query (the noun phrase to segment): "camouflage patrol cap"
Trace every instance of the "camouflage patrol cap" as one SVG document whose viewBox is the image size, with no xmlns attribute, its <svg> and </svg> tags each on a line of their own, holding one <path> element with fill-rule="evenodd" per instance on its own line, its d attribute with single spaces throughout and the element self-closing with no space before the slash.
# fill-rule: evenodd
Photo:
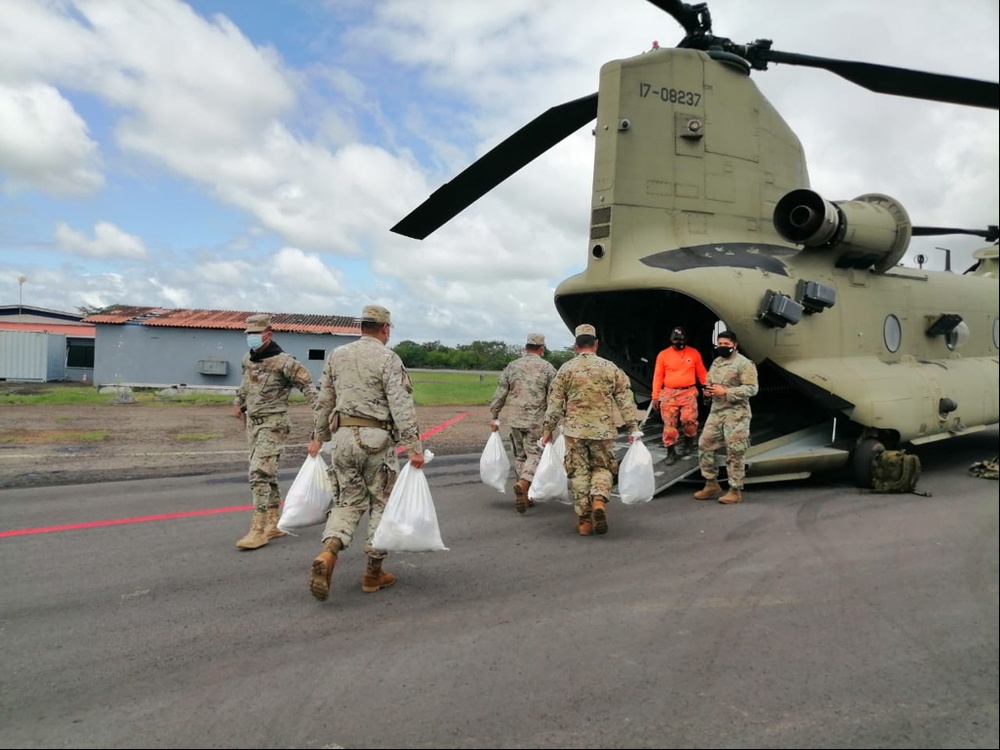
<svg viewBox="0 0 1000 750">
<path fill-rule="evenodd" d="M 544 346 L 545 342 L 544 335 L 540 333 L 529 333 L 525 342 L 529 345 L 534 346 Z"/>
<path fill-rule="evenodd" d="M 264 314 L 257 314 L 247 317 L 245 333 L 261 333 L 271 328 L 271 319 L 270 315 Z"/>
<path fill-rule="evenodd" d="M 391 318 L 389 310 L 384 307 L 376 305 L 369 305 L 364 307 L 362 314 L 362 322 L 392 325 Z"/>
<path fill-rule="evenodd" d="M 576 327 L 574 335 L 578 337 L 586 335 L 596 337 L 596 330 L 594 326 L 589 324 L 581 324 Z"/>
</svg>

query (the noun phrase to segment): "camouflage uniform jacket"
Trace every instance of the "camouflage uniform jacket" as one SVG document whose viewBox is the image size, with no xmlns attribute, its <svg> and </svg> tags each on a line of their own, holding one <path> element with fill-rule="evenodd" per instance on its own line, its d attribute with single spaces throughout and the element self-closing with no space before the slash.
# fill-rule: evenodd
<svg viewBox="0 0 1000 750">
<path fill-rule="evenodd" d="M 283 351 L 273 341 L 261 358 L 254 360 L 250 351 L 244 355 L 241 366 L 242 379 L 233 403 L 245 411 L 247 417 L 260 417 L 287 412 L 289 395 L 292 388 L 297 388 L 314 408 L 319 395 L 312 383 L 312 376 L 308 369 L 293 356 Z"/>
<path fill-rule="evenodd" d="M 393 423 L 393 439 L 404 444 L 408 453 L 422 452 L 410 378 L 399 356 L 374 337 L 363 335 L 360 339 L 334 349 L 327 357 L 320 380 L 319 396 L 314 415 L 314 438 L 324 442 L 331 438 L 331 418 L 333 413 Z"/>
<path fill-rule="evenodd" d="M 579 354 L 560 368 L 550 388 L 543 429 L 550 431 L 562 420 L 566 437 L 596 440 L 614 439 L 617 435 L 617 426 L 614 421 L 613 406 L 617 406 L 623 420 L 628 424 L 630 432 L 636 431 L 638 423 L 635 404 L 628 377 L 613 363 L 589 351 Z"/>
<path fill-rule="evenodd" d="M 719 415 L 724 414 L 751 416 L 749 399 L 758 393 L 758 377 L 756 365 L 750 360 L 737 352 L 729 358 L 715 358 L 708 372 L 707 385 L 720 384 L 727 388 L 725 397 L 712 397 L 711 413 Z"/>
<path fill-rule="evenodd" d="M 508 407 L 507 421 L 512 428 L 535 428 L 541 426 L 545 413 L 549 388 L 556 374 L 556 370 L 550 362 L 535 354 L 527 354 L 509 363 L 500 376 L 490 404 L 491 417 L 496 420 L 504 406 Z"/>
</svg>

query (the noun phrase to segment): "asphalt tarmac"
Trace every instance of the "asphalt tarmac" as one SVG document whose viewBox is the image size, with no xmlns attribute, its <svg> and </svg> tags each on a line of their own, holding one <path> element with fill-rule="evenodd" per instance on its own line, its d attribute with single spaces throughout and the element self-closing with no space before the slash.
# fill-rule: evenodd
<svg viewBox="0 0 1000 750">
<path fill-rule="evenodd" d="M 634 748 L 659 747 L 750 748 L 997 748 L 999 719 L 998 483 L 969 476 L 970 463 L 997 455 L 996 427 L 918 451 L 924 466 L 919 488 L 932 496 L 864 494 L 844 480 L 750 486 L 741 506 L 694 501 L 689 494 L 700 485 L 677 484 L 644 506 L 609 505 L 610 532 L 602 537 L 578 537 L 569 506 L 545 502 L 518 516 L 512 498 L 480 483 L 477 455 L 438 457 L 425 468 L 447 552 L 392 554 L 384 566 L 400 577 L 395 587 L 368 595 L 359 588 L 365 560 L 360 543 L 340 555 L 330 600 L 319 604 L 307 591 L 309 563 L 318 551 L 321 526 L 247 553 L 234 547 L 249 525 L 248 494 L 243 473 L 0 491 L 0 646 L 0 746 L 12 748 Z"/>
</svg>

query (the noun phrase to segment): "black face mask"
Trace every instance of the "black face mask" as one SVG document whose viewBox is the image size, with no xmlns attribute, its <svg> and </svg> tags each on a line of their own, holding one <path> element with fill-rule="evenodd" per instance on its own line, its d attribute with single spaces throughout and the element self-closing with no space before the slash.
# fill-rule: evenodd
<svg viewBox="0 0 1000 750">
<path fill-rule="evenodd" d="M 727 358 L 732 355 L 735 350 L 735 347 L 725 346 L 716 346 L 714 352 L 717 357 Z"/>
<path fill-rule="evenodd" d="M 671 342 L 674 348 L 679 350 L 684 348 L 686 343 L 682 340 L 675 340 Z"/>
</svg>

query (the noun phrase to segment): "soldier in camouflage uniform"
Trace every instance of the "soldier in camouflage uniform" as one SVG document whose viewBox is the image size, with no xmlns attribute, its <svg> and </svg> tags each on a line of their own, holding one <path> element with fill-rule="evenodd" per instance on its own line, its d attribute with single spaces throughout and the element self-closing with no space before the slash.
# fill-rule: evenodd
<svg viewBox="0 0 1000 750">
<path fill-rule="evenodd" d="M 391 586 L 397 577 L 381 569 L 386 551 L 374 549 L 372 542 L 398 473 L 397 443 L 403 443 L 412 467 L 423 468 L 424 461 L 410 379 L 398 355 L 387 347 L 391 326 L 390 312 L 384 307 L 371 305 L 364 308 L 361 320 L 361 338 L 334 350 L 327 357 L 320 380 L 320 393 L 316 410 L 313 439 L 309 446 L 309 455 L 317 455 L 323 441 L 331 440 L 331 475 L 338 490 L 323 533 L 323 549 L 311 564 L 310 591 L 317 600 L 324 601 L 329 595 L 332 573 L 339 553 L 349 547 L 364 511 L 369 513 L 366 543 L 367 567 L 362 579 L 362 592 L 370 593 Z"/>
<path fill-rule="evenodd" d="M 562 420 L 565 439 L 565 465 L 577 517 L 577 530 L 580 535 L 605 534 L 608 529 L 606 505 L 618 466 L 612 449 L 617 432 L 613 406 L 629 426 L 629 443 L 638 427 L 636 408 L 628 377 L 613 363 L 596 355 L 598 343 L 595 327 L 586 323 L 575 328 L 575 357 L 560 368 L 550 388 L 547 408 L 543 423 L 542 443 L 550 443 L 554 429 Z"/>
<path fill-rule="evenodd" d="M 292 356 L 284 352 L 273 339 L 270 316 L 259 314 L 248 317 L 246 324 L 247 343 L 250 350 L 242 359 L 242 380 L 233 404 L 235 416 L 245 423 L 249 450 L 249 478 L 254 504 L 254 509 L 250 531 L 236 543 L 238 548 L 248 550 L 256 549 L 267 544 L 269 540 L 284 535 L 277 527 L 281 499 L 277 479 L 278 467 L 284 445 L 291 428 L 287 412 L 290 390 L 294 387 L 301 391 L 311 405 L 315 406 L 317 395 L 309 370 Z"/>
<path fill-rule="evenodd" d="M 541 454 L 538 442 L 541 436 L 541 424 L 545 414 L 549 387 L 556 374 L 555 367 L 543 358 L 545 345 L 544 336 L 539 333 L 530 333 L 527 338 L 525 355 L 509 363 L 500 375 L 497 387 L 490 402 L 491 430 L 499 431 L 498 417 L 503 407 L 508 406 L 508 421 L 510 425 L 510 439 L 514 457 L 514 466 L 517 479 L 514 485 L 515 510 L 522 514 L 534 503 L 527 497 Z"/>
<path fill-rule="evenodd" d="M 694 494 L 695 499 L 706 500 L 717 498 L 721 504 L 741 503 L 745 471 L 744 458 L 750 444 L 751 409 L 748 400 L 758 393 L 758 376 L 754 363 L 739 353 L 736 334 L 731 331 L 723 331 L 718 335 L 715 350 L 716 357 L 709 369 L 703 394 L 712 399 L 711 410 L 699 441 L 699 468 L 706 481 L 705 487 Z M 715 452 L 725 449 L 727 454 L 726 464 L 729 489 L 724 495 L 718 480 L 718 465 Z"/>
</svg>

